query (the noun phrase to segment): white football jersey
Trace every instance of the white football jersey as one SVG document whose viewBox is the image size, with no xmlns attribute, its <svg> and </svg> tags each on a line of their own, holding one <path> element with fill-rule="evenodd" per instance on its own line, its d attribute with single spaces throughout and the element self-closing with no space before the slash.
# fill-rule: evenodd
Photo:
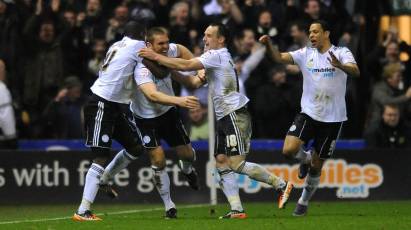
<svg viewBox="0 0 411 230">
<path fill-rule="evenodd" d="M 122 40 L 115 43 L 110 47 L 107 53 L 102 67 L 99 72 L 99 76 L 91 88 L 91 91 L 95 94 L 109 101 L 128 104 L 130 102 L 132 94 L 136 89 L 133 77 L 135 68 L 137 64 L 142 62 L 142 58 L 138 56 L 138 51 L 146 46 L 144 41 L 135 40 L 125 37 Z"/>
<path fill-rule="evenodd" d="M 297 64 L 301 70 L 303 75 L 303 92 L 301 102 L 302 112 L 308 115 L 315 120 L 323 122 L 339 122 L 347 120 L 345 96 L 347 75 L 345 72 L 338 68 L 333 67 L 327 58 L 331 59 L 329 51 L 332 51 L 338 60 L 343 64 L 352 63 L 356 63 L 352 54 L 348 48 L 331 46 L 331 48 L 326 52 L 322 54 L 316 48 L 306 47 L 289 53 L 291 54 L 295 64 Z"/>
<path fill-rule="evenodd" d="M 154 118 L 160 116 L 166 112 L 174 106 L 170 106 L 152 102 L 146 98 L 142 91 L 139 88 L 133 95 L 130 107 L 134 114 L 142 118 Z M 134 77 L 137 87 L 146 83 L 154 83 L 158 91 L 171 96 L 175 96 L 172 86 L 172 81 L 169 75 L 163 79 L 159 79 L 154 76 L 147 67 L 140 63 L 135 67 Z M 178 57 L 178 49 L 176 44 L 170 42 L 168 53 L 167 55 L 170 57 Z"/>
<path fill-rule="evenodd" d="M 206 75 L 211 93 L 212 98 L 217 120 L 219 120 L 225 116 L 246 105 L 249 100 L 245 95 L 239 92 L 239 84 L 233 60 L 226 47 L 216 50 L 210 50 L 206 52 L 198 58 L 206 70 Z"/>
<path fill-rule="evenodd" d="M 10 92 L 7 87 L 4 83 L 4 82 L 0 80 L 0 107 L 6 105 L 11 104 L 12 100 Z"/>
</svg>

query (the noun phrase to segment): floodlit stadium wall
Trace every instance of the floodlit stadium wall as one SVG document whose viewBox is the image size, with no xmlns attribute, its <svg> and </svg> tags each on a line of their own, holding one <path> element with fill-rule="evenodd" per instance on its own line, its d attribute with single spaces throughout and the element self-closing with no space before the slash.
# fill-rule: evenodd
<svg viewBox="0 0 411 230">
<path fill-rule="evenodd" d="M 57 203 L 80 202 L 85 174 L 94 155 L 89 151 L 71 150 L 69 151 L 1 151 L 0 172 L 0 204 Z M 314 200 L 327 200 L 331 201 L 343 199 L 358 200 L 390 200 L 411 199 L 411 189 L 409 163 L 411 159 L 411 150 L 340 150 L 336 151 L 334 159 L 327 161 L 322 175 L 320 188 L 315 195 Z M 176 203 L 210 203 L 210 197 L 209 187 L 213 183 L 217 183 L 218 179 L 209 159 L 207 150 L 200 148 L 197 152 L 198 159 L 195 165 L 199 174 L 202 186 L 202 190 L 198 192 L 190 190 L 179 171 L 174 151 L 167 150 L 167 167 L 172 185 L 172 197 Z M 114 182 L 120 197 L 114 202 L 153 203 L 161 203 L 160 198 L 151 181 L 151 171 L 148 157 L 144 155 L 115 177 Z M 258 148 L 249 155 L 249 161 L 261 163 L 270 171 L 294 182 L 298 188 L 292 195 L 291 200 L 297 200 L 304 182 L 297 178 L 298 170 L 298 164 L 289 163 L 281 154 L 279 150 L 266 150 Z M 242 200 L 248 202 L 272 202 L 277 198 L 274 190 L 243 175 L 238 175 L 238 182 L 240 186 Z M 96 202 L 106 202 L 110 200 L 100 193 Z M 222 192 L 218 191 L 218 202 L 225 202 Z"/>
</svg>

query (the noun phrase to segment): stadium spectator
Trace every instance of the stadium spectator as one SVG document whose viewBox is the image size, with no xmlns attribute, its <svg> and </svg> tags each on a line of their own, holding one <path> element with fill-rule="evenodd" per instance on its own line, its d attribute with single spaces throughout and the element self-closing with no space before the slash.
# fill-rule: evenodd
<svg viewBox="0 0 411 230">
<path fill-rule="evenodd" d="M 100 0 L 87 0 L 86 11 L 78 13 L 77 18 L 77 25 L 81 27 L 84 33 L 84 42 L 87 46 L 91 44 L 95 38 L 104 38 L 107 24 L 102 14 L 102 8 Z"/>
<path fill-rule="evenodd" d="M 321 6 L 319 1 L 317 0 L 307 0 L 304 6 L 304 12 L 303 16 L 302 16 L 305 21 L 310 24 L 312 21 L 321 19 Z"/>
<path fill-rule="evenodd" d="M 411 47 L 404 42 L 400 40 L 398 35 L 398 31 L 395 27 L 391 27 L 384 35 L 382 43 L 374 48 L 372 52 L 371 51 L 367 57 L 367 65 L 369 73 L 372 78 L 371 84 L 381 79 L 381 74 L 383 66 L 390 63 L 400 63 L 402 68 L 405 73 L 405 77 L 409 75 L 411 71 L 410 64 L 411 66 L 411 58 L 407 61 L 401 61 L 400 56 L 400 52 L 402 51 L 408 54 L 408 56 L 411 56 Z M 405 79 L 406 86 L 410 86 L 411 79 L 410 77 Z"/>
<path fill-rule="evenodd" d="M 292 44 L 288 46 L 287 51 L 294 51 L 304 47 L 308 45 L 309 47 L 309 40 L 307 32 L 308 26 L 305 22 L 301 20 L 293 21 L 290 25 L 290 36 L 292 39 Z M 286 65 L 287 74 L 288 73 L 293 75 L 297 75 L 298 78 L 291 78 L 289 79 L 293 82 L 301 82 L 302 76 L 299 68 L 298 65 Z"/>
<path fill-rule="evenodd" d="M 308 45 L 309 44 L 309 40 L 307 32 L 307 24 L 302 21 L 295 21 L 290 24 L 290 35 L 292 39 L 292 43 L 288 46 L 287 50 L 290 51 L 294 51 L 304 47 Z"/>
<path fill-rule="evenodd" d="M 379 123 L 383 109 L 385 104 L 394 104 L 400 106 L 401 111 L 406 104 L 409 103 L 411 96 L 411 86 L 406 90 L 401 89 L 400 85 L 402 81 L 402 69 L 400 63 L 392 63 L 384 66 L 383 76 L 384 80 L 378 83 L 374 86 L 370 106 L 370 116 L 368 124 Z"/>
<path fill-rule="evenodd" d="M 149 25 L 156 24 L 154 23 L 157 17 L 161 17 L 165 15 L 156 15 L 152 7 L 151 2 L 150 0 L 137 0 L 139 1 L 135 1 L 131 2 L 131 4 L 129 8 L 130 10 L 130 18 L 133 20 L 143 24 Z"/>
<path fill-rule="evenodd" d="M 273 42 L 277 44 L 279 44 L 280 43 L 279 28 L 278 26 L 273 24 L 272 19 L 272 15 L 269 9 L 265 10 L 262 10 L 259 15 L 258 18 L 258 23 L 256 26 L 255 30 L 257 34 L 257 37 L 261 37 L 263 35 L 269 35 Z"/>
<path fill-rule="evenodd" d="M 54 23 L 48 20 L 42 21 L 41 17 L 43 9 L 42 4 L 37 4 L 36 9 L 36 13 L 30 17 L 25 26 L 23 33 L 27 45 L 25 53 L 26 57 L 22 68 L 24 80 L 23 93 L 23 107 L 28 112 L 30 119 L 30 134 L 32 138 L 41 138 L 43 129 L 41 122 L 41 113 L 50 100 L 55 96 L 64 77 L 62 48 L 60 44 L 61 38 L 56 38 L 56 32 Z"/>
<path fill-rule="evenodd" d="M 189 117 L 189 136 L 191 141 L 200 140 L 208 140 L 209 135 L 208 124 L 207 110 L 207 106 L 201 104 L 201 106 L 195 109 L 193 109 L 188 111 Z"/>
<path fill-rule="evenodd" d="M 270 71 L 270 82 L 258 88 L 255 103 L 255 114 L 253 118 L 256 122 L 258 129 L 255 137 L 260 138 L 271 138 L 280 139 L 284 137 L 289 127 L 289 124 L 292 123 L 294 117 L 300 110 L 299 100 L 301 96 L 301 90 L 297 87 L 287 82 L 287 76 L 283 65 L 278 65 Z M 276 119 L 272 119 L 274 114 Z"/>
<path fill-rule="evenodd" d="M 6 77 L 6 67 L 4 61 L 0 58 L 0 149 L 17 149 L 17 140 L 16 125 L 13 107 L 12 106 L 12 100 L 11 95 L 5 83 Z"/>
<path fill-rule="evenodd" d="M 405 125 L 401 117 L 400 109 L 398 105 L 390 104 L 386 104 L 383 109 L 382 118 L 379 122 L 371 125 L 366 129 L 364 136 L 368 148 L 405 148 L 411 146 L 411 130 L 409 126 Z"/>
<path fill-rule="evenodd" d="M 188 2 L 181 1 L 174 4 L 171 9 L 170 14 L 169 23 L 170 39 L 177 44 L 181 44 L 187 47 L 191 48 L 195 45 L 197 38 L 198 34 L 197 32 L 190 23 L 190 7 Z"/>
<path fill-rule="evenodd" d="M 47 134 L 46 138 L 63 139 L 79 139 L 83 137 L 83 126 L 82 115 L 81 113 L 86 100 L 82 96 L 82 83 L 78 77 L 71 76 L 66 78 L 62 88 L 51 102 L 47 106 L 43 112 L 43 116 L 45 120 L 45 126 L 47 129 Z"/>
<path fill-rule="evenodd" d="M 107 48 L 107 43 L 102 39 L 95 39 L 93 43 L 93 47 L 92 50 L 93 54 L 91 59 L 88 61 L 87 66 L 87 76 L 84 82 L 85 82 L 85 87 L 88 89 L 96 79 L 98 76 L 99 71 L 104 61 L 105 55 Z"/>
<path fill-rule="evenodd" d="M 249 79 L 250 75 L 257 67 L 263 59 L 265 56 L 265 48 L 259 44 L 260 43 L 255 42 L 254 33 L 252 33 L 252 39 L 249 45 L 245 45 L 245 46 L 249 46 L 249 52 L 247 57 L 238 57 L 235 61 L 235 67 L 238 75 L 240 92 L 246 94 L 245 86 L 245 82 Z"/>
<path fill-rule="evenodd" d="M 118 40 L 121 39 L 121 35 L 124 34 L 124 27 L 129 17 L 129 12 L 128 7 L 120 5 L 115 8 L 113 17 L 109 19 L 109 25 L 106 31 L 105 37 L 106 41 L 110 44 L 113 43 Z"/>
<path fill-rule="evenodd" d="M 61 46 L 63 50 L 64 63 L 63 63 L 66 76 L 67 75 L 84 76 L 86 60 L 88 52 L 88 47 L 84 42 L 84 32 L 76 23 L 77 14 L 72 10 L 65 10 L 63 13 L 63 19 L 60 23 L 62 24 L 63 29 L 62 33 Z"/>
<path fill-rule="evenodd" d="M 209 10 L 213 13 L 208 15 L 206 11 L 206 16 L 202 18 L 203 22 L 202 21 L 203 25 L 207 25 L 213 22 L 216 23 L 221 23 L 225 25 L 229 30 L 231 34 L 235 34 L 236 31 L 238 26 L 242 25 L 244 21 L 244 17 L 240 9 L 235 0 L 221 0 L 217 1 L 218 5 L 214 5 L 216 9 L 215 11 L 213 10 Z"/>
</svg>

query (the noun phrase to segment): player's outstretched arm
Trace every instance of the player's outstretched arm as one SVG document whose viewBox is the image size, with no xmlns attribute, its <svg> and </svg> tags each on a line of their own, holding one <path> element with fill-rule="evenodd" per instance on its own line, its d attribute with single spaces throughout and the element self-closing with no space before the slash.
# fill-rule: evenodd
<svg viewBox="0 0 411 230">
<path fill-rule="evenodd" d="M 259 38 L 259 42 L 265 45 L 267 53 L 272 60 L 277 63 L 288 64 L 294 64 L 292 56 L 288 53 L 280 53 L 278 49 L 275 47 L 273 45 L 270 40 L 270 37 L 267 35 L 263 35 L 263 36 Z"/>
<path fill-rule="evenodd" d="M 331 64 L 333 66 L 342 70 L 349 75 L 357 77 L 360 75 L 360 71 L 356 63 L 349 63 L 343 64 L 338 60 L 332 51 L 329 51 L 329 52 L 331 59 L 329 57 L 328 60 Z"/>
<path fill-rule="evenodd" d="M 188 88 L 195 89 L 200 87 L 206 83 L 207 81 L 205 77 L 205 71 L 203 70 L 199 70 L 195 76 L 186 76 L 178 72 L 178 71 L 173 70 L 172 69 L 171 74 L 172 79 L 183 85 Z"/>
<path fill-rule="evenodd" d="M 194 58 L 194 56 L 192 52 L 186 47 L 180 44 L 177 44 L 178 53 L 178 55 L 179 53 L 178 58 L 180 58 L 188 60 Z"/>
<path fill-rule="evenodd" d="M 205 68 L 199 60 L 195 58 L 187 60 L 179 58 L 170 58 L 154 52 L 152 49 L 148 48 L 144 48 L 139 51 L 139 55 L 144 58 L 146 58 L 157 62 L 169 68 L 179 70 L 199 70 Z"/>
<path fill-rule="evenodd" d="M 146 83 L 139 86 L 140 89 L 148 100 L 153 101 L 151 102 L 167 105 L 177 106 L 190 109 L 194 109 L 200 107 L 199 100 L 197 97 L 191 96 L 180 97 L 172 96 L 163 93 L 157 90 L 156 85 L 153 83 Z"/>
</svg>

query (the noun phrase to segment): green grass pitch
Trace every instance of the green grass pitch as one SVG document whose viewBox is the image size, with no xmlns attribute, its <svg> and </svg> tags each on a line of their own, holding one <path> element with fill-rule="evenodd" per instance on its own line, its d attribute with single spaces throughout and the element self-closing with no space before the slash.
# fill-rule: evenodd
<svg viewBox="0 0 411 230">
<path fill-rule="evenodd" d="M 178 220 L 163 220 L 164 211 L 160 205 L 102 204 L 93 206 L 96 211 L 103 220 L 99 222 L 73 222 L 70 218 L 77 206 L 73 205 L 66 205 L 0 206 L 0 229 L 100 229 L 154 229 L 158 230 L 175 229 L 222 229 L 226 230 L 233 229 L 243 230 L 288 229 L 298 229 L 302 230 L 311 229 L 362 229 L 411 229 L 411 201 L 357 202 L 314 202 L 310 204 L 308 217 L 293 217 L 291 214 L 295 206 L 294 202 L 289 204 L 284 211 L 277 209 L 274 203 L 244 203 L 249 218 L 244 220 L 219 220 L 218 216 L 223 214 L 229 209 L 227 205 L 210 206 L 206 205 L 178 205 Z"/>
</svg>

